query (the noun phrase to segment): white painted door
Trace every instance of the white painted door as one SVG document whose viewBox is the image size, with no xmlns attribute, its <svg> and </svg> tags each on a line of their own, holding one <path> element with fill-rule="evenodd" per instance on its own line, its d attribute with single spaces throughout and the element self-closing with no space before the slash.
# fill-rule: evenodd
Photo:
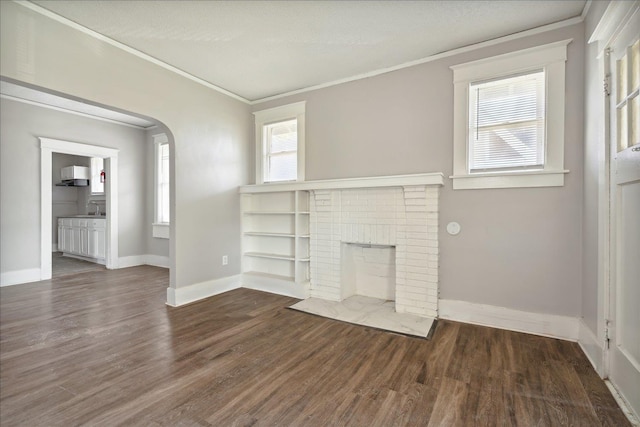
<svg viewBox="0 0 640 427">
<path fill-rule="evenodd" d="M 640 12 L 638 8 L 610 46 L 609 54 L 611 83 L 610 104 L 611 187 L 610 198 L 610 296 L 608 374 L 610 380 L 636 414 L 640 414 L 640 93 Z"/>
</svg>

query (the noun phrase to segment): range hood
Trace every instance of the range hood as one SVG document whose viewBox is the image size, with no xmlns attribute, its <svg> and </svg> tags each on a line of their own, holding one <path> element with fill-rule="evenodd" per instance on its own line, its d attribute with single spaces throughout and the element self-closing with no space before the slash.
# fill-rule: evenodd
<svg viewBox="0 0 640 427">
<path fill-rule="evenodd" d="M 87 179 L 71 179 L 67 180 L 63 180 L 59 183 L 55 184 L 56 186 L 71 187 L 85 187 L 89 186 L 89 180 Z"/>
<path fill-rule="evenodd" d="M 88 167 L 82 166 L 69 166 L 61 169 L 61 182 L 56 184 L 56 186 L 75 187 L 84 187 L 89 186 L 90 171 Z"/>
</svg>

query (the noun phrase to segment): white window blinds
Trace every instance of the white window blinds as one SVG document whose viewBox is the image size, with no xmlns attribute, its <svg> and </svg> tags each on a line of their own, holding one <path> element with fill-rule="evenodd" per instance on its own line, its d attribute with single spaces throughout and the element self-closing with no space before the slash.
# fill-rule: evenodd
<svg viewBox="0 0 640 427">
<path fill-rule="evenodd" d="M 270 124 L 264 126 L 265 150 L 265 174 L 264 181 L 267 182 L 296 180 L 298 171 L 297 162 L 297 150 L 298 146 L 297 129 L 297 120 L 293 119 L 276 123 Z"/>
<path fill-rule="evenodd" d="M 545 159 L 545 71 L 537 71 L 532 73 L 470 84 L 469 91 L 469 149 L 468 156 L 469 172 L 504 171 L 522 169 L 543 169 Z"/>
</svg>

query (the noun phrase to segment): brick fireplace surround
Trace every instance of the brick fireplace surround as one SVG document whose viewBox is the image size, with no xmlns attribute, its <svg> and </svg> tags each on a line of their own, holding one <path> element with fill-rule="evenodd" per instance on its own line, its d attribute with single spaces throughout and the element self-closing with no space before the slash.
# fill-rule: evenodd
<svg viewBox="0 0 640 427">
<path fill-rule="evenodd" d="M 359 188 L 317 189 L 311 190 L 310 211 L 311 239 L 310 243 L 311 273 L 310 297 L 339 301 L 349 297 L 352 287 L 341 283 L 344 258 L 342 252 L 344 243 L 395 247 L 395 312 L 412 314 L 425 317 L 438 317 L 438 200 L 441 183 L 437 181 L 431 184 L 387 186 L 377 186 L 376 182 L 353 184 L 363 186 Z"/>
</svg>

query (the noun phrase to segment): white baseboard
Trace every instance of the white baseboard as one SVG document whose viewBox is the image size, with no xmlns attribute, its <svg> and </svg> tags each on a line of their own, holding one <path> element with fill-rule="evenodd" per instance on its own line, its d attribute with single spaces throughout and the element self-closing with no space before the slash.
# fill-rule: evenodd
<svg viewBox="0 0 640 427">
<path fill-rule="evenodd" d="M 640 418 L 635 413 L 630 405 L 611 381 L 607 379 L 604 379 L 605 384 L 614 398 L 614 399 L 629 421 L 632 426 L 640 426 Z"/>
<path fill-rule="evenodd" d="M 143 265 L 145 265 L 145 255 L 133 255 L 135 256 L 119 257 L 118 260 L 118 268 L 125 268 Z"/>
<path fill-rule="evenodd" d="M 148 265 L 165 268 L 169 268 L 170 266 L 170 258 L 166 256 L 162 256 L 150 254 L 148 254 L 144 256 L 145 264 Z"/>
<path fill-rule="evenodd" d="M 41 280 L 41 268 L 35 268 L 33 269 L 27 269 L 15 271 L 4 272 L 0 274 L 0 287 L 16 285 L 25 283 L 36 282 Z"/>
<path fill-rule="evenodd" d="M 156 255 L 147 254 L 145 255 L 139 255 L 124 257 L 120 257 L 118 261 L 119 261 L 118 268 L 125 268 L 143 265 L 149 265 L 166 268 L 169 268 L 170 262 L 168 257 Z"/>
<path fill-rule="evenodd" d="M 573 317 L 529 312 L 494 306 L 454 300 L 439 300 L 439 317 L 462 322 L 527 333 L 572 341 L 578 341 L 579 320 Z"/>
<path fill-rule="evenodd" d="M 237 289 L 241 287 L 241 275 L 237 275 L 199 283 L 183 287 L 177 288 L 167 287 L 167 305 L 176 307 L 203 299 L 232 290 Z"/>
<path fill-rule="evenodd" d="M 310 292 L 308 288 L 304 288 L 292 281 L 284 280 L 266 276 L 257 276 L 248 274 L 244 274 L 242 277 L 242 287 L 244 288 L 262 291 L 291 297 L 300 299 L 304 299 L 308 298 Z"/>
<path fill-rule="evenodd" d="M 102 265 L 106 265 L 106 260 L 104 259 L 96 259 L 94 258 L 81 256 L 79 255 L 64 253 L 63 256 L 66 257 L 90 262 Z"/>
<path fill-rule="evenodd" d="M 58 252 L 58 247 L 57 243 L 52 243 L 52 252 Z"/>
<path fill-rule="evenodd" d="M 594 332 L 586 325 L 581 318 L 579 321 L 579 330 L 578 343 L 585 354 L 598 374 L 603 377 L 604 373 L 603 366 L 603 343 L 600 342 Z"/>
</svg>

